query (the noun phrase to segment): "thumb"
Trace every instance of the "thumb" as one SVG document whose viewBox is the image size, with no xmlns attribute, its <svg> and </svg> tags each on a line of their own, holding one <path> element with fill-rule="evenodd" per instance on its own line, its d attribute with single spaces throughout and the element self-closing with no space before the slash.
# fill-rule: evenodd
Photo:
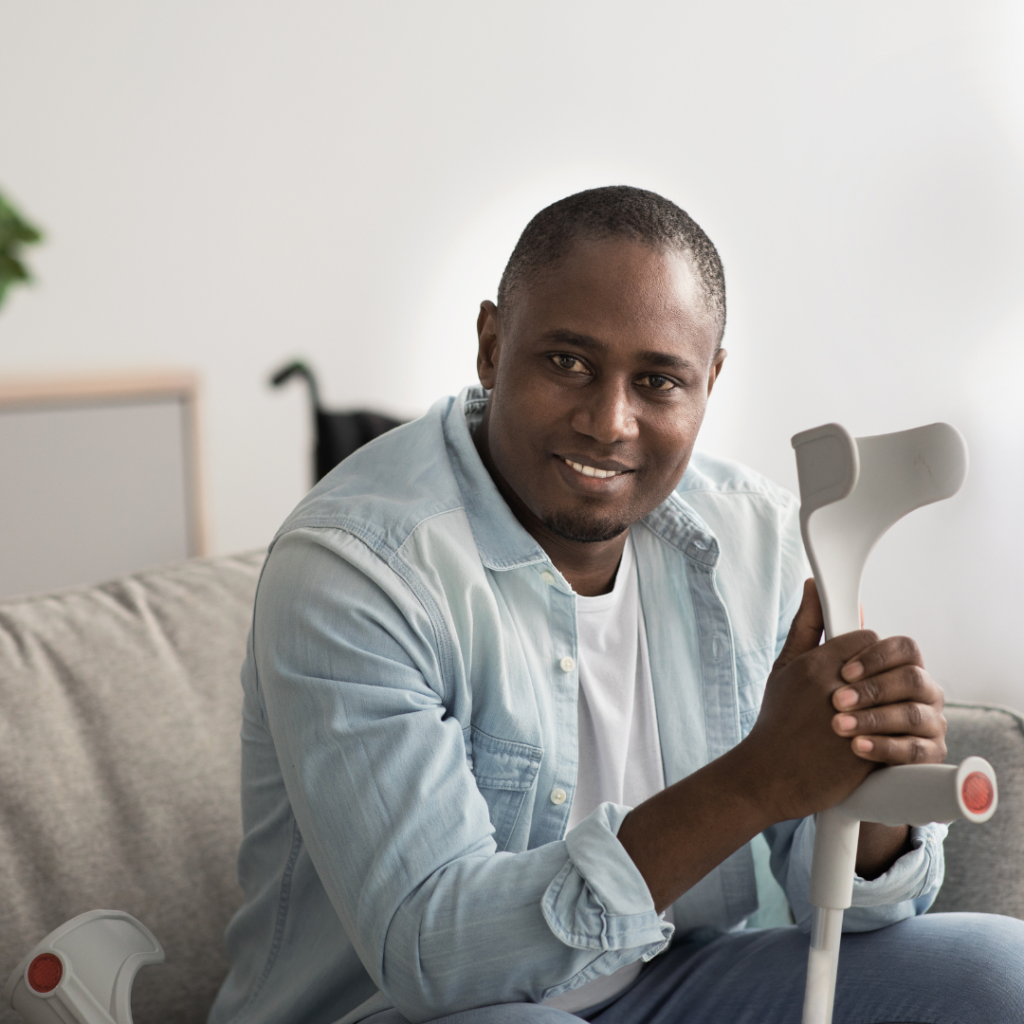
<svg viewBox="0 0 1024 1024">
<path fill-rule="evenodd" d="M 801 604 L 795 616 L 782 651 L 775 663 L 774 669 L 783 668 L 796 658 L 805 653 L 816 648 L 820 643 L 824 628 L 823 615 L 814 579 L 809 577 L 805 582 Z"/>
</svg>

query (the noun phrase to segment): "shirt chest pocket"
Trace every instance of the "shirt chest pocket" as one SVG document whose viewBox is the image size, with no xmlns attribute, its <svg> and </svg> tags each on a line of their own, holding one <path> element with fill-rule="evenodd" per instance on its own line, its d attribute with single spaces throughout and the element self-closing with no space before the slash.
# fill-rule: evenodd
<svg viewBox="0 0 1024 1024">
<path fill-rule="evenodd" d="M 499 851 L 505 850 L 521 817 L 529 793 L 535 784 L 543 753 L 542 749 L 525 743 L 498 739 L 483 732 L 474 726 L 471 730 L 471 749 L 468 753 L 471 767 L 478 788 L 488 804 L 490 819 L 495 831 L 494 838 Z"/>
<path fill-rule="evenodd" d="M 762 647 L 742 654 L 738 654 L 736 660 L 739 708 L 740 730 L 741 738 L 745 737 L 751 730 L 758 717 L 767 679 L 773 664 L 775 652 L 774 645 Z"/>
</svg>

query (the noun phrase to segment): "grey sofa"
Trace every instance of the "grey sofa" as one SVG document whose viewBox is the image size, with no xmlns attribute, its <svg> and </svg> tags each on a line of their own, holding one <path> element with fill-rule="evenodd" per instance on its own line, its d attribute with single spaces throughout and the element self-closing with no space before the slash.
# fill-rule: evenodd
<svg viewBox="0 0 1024 1024">
<path fill-rule="evenodd" d="M 167 963 L 141 971 L 135 983 L 133 1005 L 136 1024 L 201 1024 L 227 967 L 222 938 L 227 921 L 241 901 L 234 868 L 240 832 L 239 793 L 240 667 L 262 553 L 196 561 L 143 573 L 95 587 L 0 603 L 0 987 L 25 953 L 55 926 L 88 909 L 125 909 L 149 926 L 165 946 Z M 1024 917 L 1024 722 L 1011 711 L 976 705 L 950 707 L 950 761 L 974 753 L 990 758 L 999 773 L 1002 804 L 996 818 L 984 827 L 953 826 L 948 843 L 948 879 L 935 909 L 992 911 Z M 20 1020 L 13 1012 L 0 1010 L 0 1024 Z"/>
</svg>

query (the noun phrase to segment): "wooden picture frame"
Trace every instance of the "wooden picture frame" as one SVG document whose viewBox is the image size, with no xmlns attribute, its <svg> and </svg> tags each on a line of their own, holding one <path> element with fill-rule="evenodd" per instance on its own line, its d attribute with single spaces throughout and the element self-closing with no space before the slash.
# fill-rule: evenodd
<svg viewBox="0 0 1024 1024">
<path fill-rule="evenodd" d="M 92 583 L 154 564 L 206 554 L 207 538 L 200 437 L 199 384 L 196 373 L 171 370 L 131 374 L 0 378 L 0 597 Z M 67 500 L 66 519 L 53 505 Z M 65 476 L 71 493 L 64 496 L 60 487 Z M 76 503 L 83 512 L 76 520 Z M 112 522 L 123 513 L 123 523 Z"/>
</svg>

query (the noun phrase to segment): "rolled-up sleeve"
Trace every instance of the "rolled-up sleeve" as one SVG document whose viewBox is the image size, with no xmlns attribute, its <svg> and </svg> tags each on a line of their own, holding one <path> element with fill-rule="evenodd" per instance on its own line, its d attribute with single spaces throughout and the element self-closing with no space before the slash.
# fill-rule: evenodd
<svg viewBox="0 0 1024 1024">
<path fill-rule="evenodd" d="M 898 859 L 885 873 L 869 881 L 855 875 L 851 906 L 844 915 L 843 930 L 848 932 L 871 931 L 924 913 L 935 900 L 943 879 L 944 869 L 943 842 L 947 829 L 944 825 L 933 824 L 911 829 L 910 850 Z M 772 850 L 772 870 L 787 896 L 797 924 L 805 931 L 810 931 L 814 908 L 808 900 L 816 821 L 812 818 L 783 822 L 765 832 Z"/>
<path fill-rule="evenodd" d="M 645 883 L 615 835 L 628 809 L 603 804 L 564 839 L 520 852 L 498 852 L 486 801 L 469 766 L 463 727 L 446 705 L 443 654 L 435 620 L 408 584 L 359 541 L 342 531 L 307 529 L 285 535 L 271 552 L 258 593 L 252 638 L 258 691 L 297 825 L 324 889 L 371 979 L 405 1016 L 416 1022 L 470 1007 L 517 1001 L 537 1001 L 662 950 L 672 930 L 657 915 Z M 317 894 L 294 894 L 300 916 L 301 900 Z"/>
<path fill-rule="evenodd" d="M 547 888 L 542 906 L 544 916 L 553 934 L 567 945 L 583 950 L 598 951 L 602 954 L 571 979 L 546 991 L 543 998 L 552 997 L 639 959 L 649 960 L 666 948 L 674 929 L 656 911 L 647 884 L 624 848 L 615 837 L 630 808 L 605 802 L 567 834 L 565 842 L 569 860 Z"/>
</svg>

